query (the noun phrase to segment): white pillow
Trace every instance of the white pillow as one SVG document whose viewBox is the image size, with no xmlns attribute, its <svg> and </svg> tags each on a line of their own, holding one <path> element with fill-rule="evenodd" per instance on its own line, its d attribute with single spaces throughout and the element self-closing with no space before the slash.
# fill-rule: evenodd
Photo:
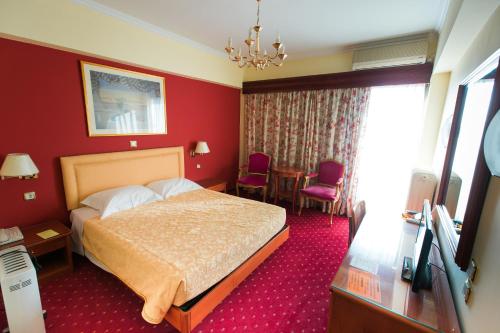
<svg viewBox="0 0 500 333">
<path fill-rule="evenodd" d="M 156 201 L 161 200 L 161 197 L 150 189 L 143 186 L 135 185 L 129 185 L 131 186 L 126 186 L 103 191 L 95 193 L 89 196 L 82 201 L 81 204 L 90 207 L 99 211 L 101 218 L 104 218 L 114 213 L 124 210 L 129 209 L 145 204 Z"/>
<path fill-rule="evenodd" d="M 148 184 L 147 187 L 155 192 L 165 199 L 172 196 L 191 191 L 203 188 L 203 187 L 192 181 L 184 178 L 171 178 L 171 179 L 155 181 Z"/>
</svg>

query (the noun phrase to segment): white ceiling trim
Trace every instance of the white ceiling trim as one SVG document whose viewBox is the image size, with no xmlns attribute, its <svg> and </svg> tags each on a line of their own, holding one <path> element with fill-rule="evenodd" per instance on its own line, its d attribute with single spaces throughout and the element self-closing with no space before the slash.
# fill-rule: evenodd
<svg viewBox="0 0 500 333">
<path fill-rule="evenodd" d="M 115 9 L 104 5 L 93 0 L 73 0 L 75 3 L 86 6 L 96 11 L 109 16 L 114 17 L 148 31 L 158 34 L 162 36 L 176 41 L 220 57 L 227 58 L 227 55 L 223 52 L 210 47 L 206 45 L 185 37 L 163 28 L 157 26 Z"/>
<path fill-rule="evenodd" d="M 450 0 L 445 0 L 445 3 L 443 7 L 440 15 L 435 27 L 435 30 L 439 33 L 440 33 L 446 19 L 447 14 Z"/>
</svg>

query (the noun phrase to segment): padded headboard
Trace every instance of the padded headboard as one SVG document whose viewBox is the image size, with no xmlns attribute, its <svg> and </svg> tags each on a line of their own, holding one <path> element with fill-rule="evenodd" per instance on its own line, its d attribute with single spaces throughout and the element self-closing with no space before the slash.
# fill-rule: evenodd
<svg viewBox="0 0 500 333">
<path fill-rule="evenodd" d="M 62 157 L 60 158 L 63 178 L 67 209 L 71 210 L 80 207 L 80 202 L 89 195 L 103 190 L 126 185 L 144 185 L 155 180 L 177 177 L 184 177 L 184 151 L 183 147 L 165 148 L 141 150 Z"/>
</svg>

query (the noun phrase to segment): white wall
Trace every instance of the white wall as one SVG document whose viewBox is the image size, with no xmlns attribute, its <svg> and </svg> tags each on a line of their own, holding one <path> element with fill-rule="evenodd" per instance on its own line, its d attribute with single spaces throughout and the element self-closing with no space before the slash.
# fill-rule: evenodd
<svg viewBox="0 0 500 333">
<path fill-rule="evenodd" d="M 432 75 L 427 96 L 426 107 L 423 126 L 422 138 L 420 143 L 416 167 L 421 169 L 432 170 L 433 160 L 435 152 L 436 142 L 439 135 L 440 123 L 446 99 L 450 76 L 449 71 L 444 73 L 437 73 Z"/>
<path fill-rule="evenodd" d="M 258 70 L 252 67 L 245 69 L 243 81 L 250 81 L 274 79 L 292 77 L 323 74 L 343 72 L 347 72 L 352 70 L 352 63 L 353 51 L 346 51 L 324 56 L 312 57 L 294 60 L 286 60 L 282 67 L 271 66 L 265 70 Z"/>
<path fill-rule="evenodd" d="M 471 298 L 468 305 L 463 301 L 462 290 L 463 284 L 466 278 L 466 274 L 458 269 L 449 253 L 444 252 L 444 258 L 455 300 L 455 305 L 465 332 L 472 332 L 491 333 L 500 331 L 500 317 L 498 313 L 500 306 L 500 289 L 498 284 L 500 280 L 500 178 L 493 176 L 490 182 L 479 225 L 472 256 L 477 263 L 479 268 L 477 277 L 473 284 Z M 458 86 L 466 77 L 500 47 L 500 8 L 498 7 L 487 21 L 478 35 L 472 40 L 463 40 L 470 46 L 452 70 L 445 109 L 443 113 L 443 119 L 453 112 Z M 442 161 L 443 149 L 438 140 L 436 147 L 436 158 Z"/>
</svg>

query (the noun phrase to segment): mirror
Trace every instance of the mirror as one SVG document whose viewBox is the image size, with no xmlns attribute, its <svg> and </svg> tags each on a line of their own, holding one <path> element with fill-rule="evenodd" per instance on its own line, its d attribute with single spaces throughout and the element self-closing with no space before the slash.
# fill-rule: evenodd
<svg viewBox="0 0 500 333">
<path fill-rule="evenodd" d="M 462 112 L 462 118 L 458 132 L 458 138 L 455 153 L 452 161 L 450 162 L 452 167 L 451 174 L 449 178 L 445 204 L 451 219 L 453 220 L 457 234 L 460 234 L 463 223 L 473 179 L 476 162 L 475 158 L 480 152 L 480 148 L 482 135 L 485 129 L 485 123 L 492 92 L 494 80 L 491 75 L 466 85 L 464 106 Z"/>
<path fill-rule="evenodd" d="M 436 204 L 436 210 L 445 231 L 445 237 L 457 264 L 462 270 L 466 270 L 469 263 L 490 176 L 483 153 L 484 133 L 500 104 L 500 76 L 497 70 L 499 58 L 497 53 L 477 69 L 459 86 L 454 113 L 451 123 L 449 137 Z"/>
</svg>

